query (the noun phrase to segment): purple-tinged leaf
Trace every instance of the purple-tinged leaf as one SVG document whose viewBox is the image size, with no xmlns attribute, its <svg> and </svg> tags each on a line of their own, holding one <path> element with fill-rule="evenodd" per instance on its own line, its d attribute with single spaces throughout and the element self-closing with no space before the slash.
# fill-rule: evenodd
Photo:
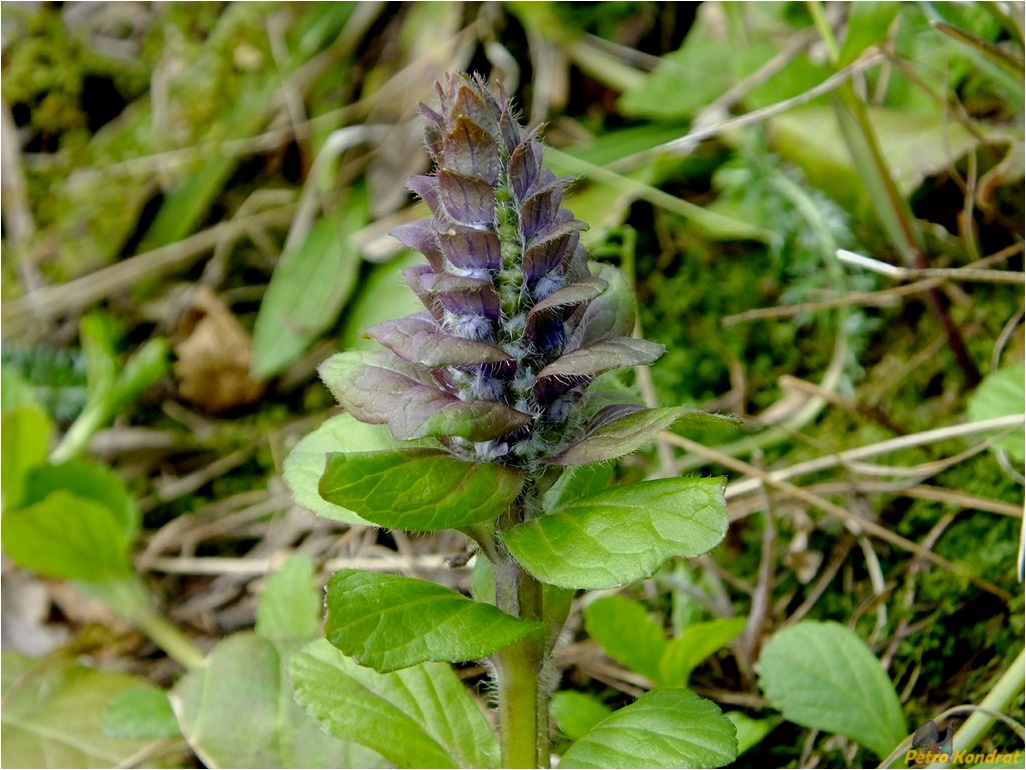
<svg viewBox="0 0 1026 770">
<path fill-rule="evenodd" d="M 556 291 L 534 305 L 529 314 L 529 322 L 531 316 L 546 313 L 558 308 L 569 306 L 575 306 L 586 303 L 605 292 L 608 287 L 606 281 L 599 277 L 589 276 Z"/>
<path fill-rule="evenodd" d="M 395 437 L 402 440 L 435 436 L 455 436 L 477 442 L 495 439 L 516 431 L 530 423 L 533 417 L 498 402 L 475 400 L 463 400 L 437 386 L 426 371 L 393 356 L 377 356 L 357 351 L 349 351 L 332 356 L 319 367 L 320 376 L 344 408 L 362 422 L 387 424 Z"/>
<path fill-rule="evenodd" d="M 605 461 L 615 459 L 635 451 L 654 439 L 659 433 L 687 414 L 688 408 L 624 409 L 614 406 L 606 409 L 615 410 L 616 416 L 602 422 L 602 411 L 596 417 L 597 427 L 591 427 L 585 437 L 553 456 L 547 457 L 547 462 L 562 466 L 572 466 Z"/>
<path fill-rule="evenodd" d="M 577 328 L 574 338 L 579 347 L 585 347 L 597 341 L 614 337 L 628 336 L 633 332 L 635 323 L 635 306 L 633 293 L 623 274 L 613 266 L 602 263 L 593 263 L 592 268 L 598 270 L 598 276 L 607 282 L 609 289 L 590 303 Z"/>
<path fill-rule="evenodd" d="M 553 323 L 561 324 L 579 307 L 588 303 L 600 295 L 606 290 L 607 285 L 601 278 L 589 277 L 549 294 L 546 298 L 535 304 L 528 314 L 526 329 L 528 336 L 533 339 L 547 326 Z"/>
<path fill-rule="evenodd" d="M 546 232 L 527 248 L 524 254 L 524 273 L 529 283 L 533 285 L 543 276 L 558 268 L 576 248 L 579 240 L 579 232 L 588 229 L 584 223 L 576 220 L 562 223 Z"/>
<path fill-rule="evenodd" d="M 466 84 L 461 84 L 457 90 L 454 101 L 448 112 L 450 125 L 458 121 L 461 116 L 465 116 L 489 132 L 497 123 L 499 116 L 496 106 L 489 104 L 492 100 L 491 96 L 486 94 L 489 100 L 482 99 L 476 92 L 473 86 Z"/>
<path fill-rule="evenodd" d="M 439 244 L 439 238 L 433 219 L 421 219 L 401 225 L 390 231 L 391 235 L 399 240 L 405 245 L 422 253 L 435 271 L 441 271 L 444 265 L 443 252 Z"/>
<path fill-rule="evenodd" d="M 490 231 L 454 225 L 446 231 L 438 234 L 442 254 L 457 268 L 468 269 L 484 269 L 497 270 L 501 263 L 501 244 L 496 234 Z"/>
<path fill-rule="evenodd" d="M 427 175 L 417 175 L 409 178 L 407 182 L 407 187 L 425 202 L 435 218 L 445 214 L 440 201 L 438 180 L 436 177 Z"/>
<path fill-rule="evenodd" d="M 444 130 L 444 121 L 443 116 L 436 112 L 425 104 L 419 103 L 419 112 L 428 120 L 428 124 L 425 129 L 425 141 L 428 151 L 436 162 L 441 159 L 443 148 L 443 141 L 442 137 Z"/>
<path fill-rule="evenodd" d="M 521 232 L 525 242 L 529 241 L 541 231 L 551 227 L 556 221 L 563 195 L 563 183 L 559 179 L 534 192 L 521 206 Z"/>
<path fill-rule="evenodd" d="M 568 466 L 607 461 L 633 452 L 655 438 L 659 432 L 668 428 L 676 422 L 685 420 L 696 423 L 721 425 L 737 423 L 733 419 L 703 412 L 686 407 L 675 407 L 648 409 L 625 405 L 617 405 L 604 408 L 593 418 L 585 437 L 558 453 L 545 459 L 550 463 L 562 466 Z"/>
<path fill-rule="evenodd" d="M 494 224 L 494 210 L 495 206 L 494 191 L 491 185 L 478 178 L 441 169 L 437 175 L 439 200 L 448 217 L 457 222 L 469 225 Z"/>
<path fill-rule="evenodd" d="M 526 474 L 521 470 L 494 463 L 473 463 L 455 458 L 443 450 L 421 448 L 358 453 L 330 453 L 319 486 L 320 496 L 327 501 L 357 513 L 362 518 L 384 527 L 416 531 L 431 531 L 465 526 L 495 517 L 508 510 L 522 489 Z"/>
<path fill-rule="evenodd" d="M 566 376 L 592 376 L 618 368 L 653 363 L 665 350 L 665 346 L 645 340 L 626 337 L 618 337 L 593 344 L 566 354 L 547 366 L 538 373 L 538 379 Z"/>
<path fill-rule="evenodd" d="M 443 162 L 445 167 L 460 174 L 477 177 L 492 185 L 497 181 L 500 169 L 498 150 L 495 140 L 485 129 L 464 115 L 460 115 L 451 131 L 443 138 Z"/>
<path fill-rule="evenodd" d="M 524 140 L 510 155 L 508 163 L 508 174 L 517 200 L 521 202 L 538 179 L 542 165 L 542 151 L 540 146 L 534 139 L 535 132 L 531 132 Z"/>
<path fill-rule="evenodd" d="M 490 281 L 476 278 L 459 276 L 446 273 L 436 273 L 426 272 L 419 275 L 420 285 L 427 295 L 438 299 L 447 310 L 458 315 L 469 315 L 485 317 L 494 320 L 499 317 L 499 300 L 497 292 Z"/>
<path fill-rule="evenodd" d="M 430 265 L 419 264 L 408 268 L 402 271 L 403 276 L 411 290 L 416 294 L 418 298 L 438 321 L 444 320 L 444 311 L 440 303 L 428 292 L 424 289 L 422 280 L 425 276 L 436 274 Z"/>
<path fill-rule="evenodd" d="M 364 332 L 405 359 L 432 368 L 504 363 L 512 360 L 511 356 L 500 348 L 484 343 L 453 336 L 443 332 L 427 313 L 385 322 L 369 328 Z"/>
<path fill-rule="evenodd" d="M 505 106 L 503 108 L 499 121 L 499 130 L 506 149 L 507 153 L 512 153 L 517 146 L 523 141 L 523 130 L 512 116 L 509 110 L 508 103 L 508 99 L 504 99 Z"/>
</svg>

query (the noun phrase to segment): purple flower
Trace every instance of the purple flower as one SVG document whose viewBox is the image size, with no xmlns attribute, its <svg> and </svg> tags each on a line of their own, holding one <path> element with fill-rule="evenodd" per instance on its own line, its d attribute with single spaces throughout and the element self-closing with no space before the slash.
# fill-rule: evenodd
<svg viewBox="0 0 1026 770">
<path fill-rule="evenodd" d="M 427 121 L 426 144 L 434 163 L 434 173 L 410 178 L 409 187 L 424 201 L 433 216 L 398 227 L 392 235 L 424 255 L 428 263 L 404 271 L 405 278 L 428 312 L 376 325 L 366 332 L 389 350 L 377 357 L 363 358 L 329 384 L 345 408 L 361 421 L 388 424 L 397 439 L 436 437 L 458 456 L 528 467 L 558 454 L 597 426 L 586 424 L 581 400 L 589 383 L 602 371 L 655 361 L 663 347 L 627 336 L 633 331 L 633 300 L 621 279 L 613 288 L 590 266 L 579 235 L 587 227 L 561 206 L 568 179 L 558 179 L 542 165 L 543 149 L 536 135 L 518 124 L 506 93 L 491 94 L 482 78 L 456 74 L 437 87 L 440 109 L 420 106 Z M 609 266 L 593 267 L 607 277 L 616 274 Z"/>
</svg>

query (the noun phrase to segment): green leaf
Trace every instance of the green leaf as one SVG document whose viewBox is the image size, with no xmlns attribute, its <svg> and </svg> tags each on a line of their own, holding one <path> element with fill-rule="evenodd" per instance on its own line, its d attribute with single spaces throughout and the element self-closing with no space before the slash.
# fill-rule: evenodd
<svg viewBox="0 0 1026 770">
<path fill-rule="evenodd" d="M 386 426 L 369 424 L 358 421 L 352 415 L 345 413 L 327 420 L 300 441 L 285 460 L 283 477 L 296 503 L 327 518 L 354 525 L 375 526 L 347 509 L 329 502 L 319 495 L 318 486 L 325 467 L 327 455 L 333 452 L 373 452 L 383 450 L 432 445 L 433 441 L 426 440 L 412 441 L 400 441 L 394 438 Z"/>
<path fill-rule="evenodd" d="M 575 592 L 545 582 L 542 586 L 543 601 L 542 620 L 548 627 L 550 635 L 558 636 L 569 613 Z M 495 605 L 495 576 L 493 564 L 486 558 L 476 558 L 472 569 L 470 590 L 473 598 L 478 602 Z M 554 637 L 550 641 L 555 642 Z"/>
<path fill-rule="evenodd" d="M 712 549 L 723 539 L 728 523 L 721 479 L 672 478 L 610 488 L 574 501 L 555 513 L 537 518 L 507 530 L 503 536 L 507 546 L 516 559 L 539 579 L 564 587 L 593 589 L 615 587 L 652 574 L 663 562 L 674 556 L 694 556 Z"/>
<path fill-rule="evenodd" d="M 171 348 L 169 341 L 161 336 L 149 340 L 131 355 L 116 378 L 114 390 L 109 408 L 112 414 L 134 401 L 147 390 L 168 374 Z"/>
<path fill-rule="evenodd" d="M 321 596 L 315 585 L 312 560 L 306 554 L 298 553 L 293 556 L 269 578 L 267 584 L 260 597 L 257 608 L 255 629 L 257 634 L 267 639 L 308 638 L 316 636 L 320 628 L 321 612 Z"/>
<path fill-rule="evenodd" d="M 22 405 L 4 412 L 0 421 L 0 486 L 3 492 L 3 510 L 22 505 L 25 476 L 30 469 L 45 462 L 53 432 L 53 424 L 49 417 L 41 408 L 30 405 Z"/>
<path fill-rule="evenodd" d="M 276 267 L 263 297 L 254 327 L 253 344 L 253 372 L 256 377 L 265 378 L 276 374 L 299 357 L 321 334 L 332 326 L 356 285 L 362 259 L 359 250 L 348 235 L 366 224 L 365 196 L 350 196 L 344 209 L 314 223 L 305 239 L 292 253 L 284 255 Z"/>
<path fill-rule="evenodd" d="M 4 551 L 19 565 L 51 577 L 89 582 L 101 582 L 131 577 L 133 572 L 129 557 L 129 544 L 118 516 L 106 506 L 59 489 L 41 502 L 25 508 L 5 512 L 1 524 Z"/>
<path fill-rule="evenodd" d="M 568 690 L 555 693 L 551 700 L 550 710 L 561 732 L 570 739 L 575 741 L 581 738 L 599 722 L 613 713 L 612 709 L 593 696 L 574 690 Z"/>
<path fill-rule="evenodd" d="M 44 464 L 32 469 L 26 477 L 23 505 L 28 506 L 41 502 L 53 492 L 60 490 L 104 506 L 109 509 L 127 542 L 131 543 L 137 534 L 139 523 L 139 513 L 133 500 L 120 477 L 107 466 L 91 460 L 72 460 L 56 465 Z"/>
<path fill-rule="evenodd" d="M 591 603 L 584 609 L 584 621 L 587 632 L 603 649 L 611 657 L 630 669 L 642 674 L 654 683 L 659 683 L 660 663 L 667 645 L 666 635 L 661 622 L 640 603 L 618 595 L 599 598 Z"/>
<path fill-rule="evenodd" d="M 381 767 L 382 759 L 350 741 L 339 740 L 323 733 L 317 720 L 310 718 L 293 699 L 288 674 L 289 661 L 304 643 L 297 641 L 268 640 L 246 633 L 232 636 L 218 644 L 202 667 L 189 672 L 176 683 L 171 692 L 171 700 L 183 732 L 190 746 L 207 767 L 292 768 Z"/>
<path fill-rule="evenodd" d="M 736 756 L 736 743 L 734 726 L 721 712 L 717 705 L 687 690 L 663 689 L 648 692 L 631 705 L 619 710 L 600 722 L 563 755 L 559 768 L 703 768 L 720 767 L 733 761 Z"/>
<path fill-rule="evenodd" d="M 154 686 L 143 686 L 120 693 L 112 699 L 104 717 L 103 728 L 105 734 L 112 737 L 162 739 L 177 737 L 181 735 L 178 723 L 166 691 Z"/>
<path fill-rule="evenodd" d="M 968 412 L 973 421 L 1009 416 L 1022 413 L 1026 394 L 1026 364 L 1015 364 L 992 372 L 985 377 L 977 389 L 970 397 L 968 403 Z M 1002 439 L 994 445 L 1007 451 L 1010 457 L 1021 463 L 1026 459 L 1026 431 L 1019 429 Z"/>
<path fill-rule="evenodd" d="M 724 714 L 735 726 L 737 738 L 739 756 L 760 742 L 774 727 L 774 721 L 770 719 L 754 719 L 739 711 L 731 711 Z"/>
<path fill-rule="evenodd" d="M 612 417 L 605 419 L 605 409 L 596 416 L 595 426 L 580 440 L 546 460 L 552 464 L 569 466 L 600 462 L 617 458 L 635 451 L 656 437 L 658 433 L 678 421 L 687 420 L 699 424 L 713 423 L 720 425 L 737 422 L 731 418 L 711 414 L 685 407 L 666 407 L 662 408 L 629 410 L 622 408 L 608 408 Z"/>
<path fill-rule="evenodd" d="M 722 618 L 714 620 L 696 623 L 689 626 L 679 638 L 675 639 L 667 646 L 659 665 L 658 684 L 664 687 L 686 687 L 692 670 L 707 658 L 728 644 L 745 628 L 745 618 Z"/>
<path fill-rule="evenodd" d="M 570 467 L 563 471 L 559 478 L 543 496 L 543 506 L 545 510 L 551 512 L 563 506 L 576 499 L 599 491 L 607 486 L 613 477 L 614 471 L 612 464 L 602 463 Z"/>
<path fill-rule="evenodd" d="M 837 623 L 805 621 L 775 633 L 760 656 L 760 685 L 767 698 L 789 720 L 803 726 L 846 735 L 884 758 L 906 735 L 906 723 L 895 689 L 879 662 L 863 641 L 851 630 Z"/>
<path fill-rule="evenodd" d="M 460 662 L 484 657 L 534 632 L 546 628 L 543 624 L 519 620 L 486 603 L 476 602 L 451 589 L 418 579 L 352 570 L 341 570 L 333 576 L 327 586 L 327 617 L 325 635 L 329 642 L 359 663 L 384 673 L 430 661 Z"/>
<path fill-rule="evenodd" d="M 812 186 L 828 191 L 833 198 L 855 213 L 870 216 L 875 209 L 864 179 L 853 160 L 838 124 L 838 117 L 833 108 L 812 106 L 794 109 L 768 120 L 767 125 L 774 147 L 786 160 L 799 166 L 805 171 Z M 961 123 L 948 124 L 931 115 L 923 115 L 882 107 L 868 107 L 867 111 L 889 169 L 901 194 L 910 195 L 930 175 L 942 170 L 974 148 L 979 140 Z"/>
<path fill-rule="evenodd" d="M 499 464 L 472 463 L 454 458 L 444 451 L 432 449 L 411 449 L 358 453 L 332 453 L 320 482 L 320 495 L 329 502 L 354 511 L 361 517 L 382 527 L 418 531 L 429 531 L 460 527 L 493 518 L 506 511 L 519 494 L 524 482 L 524 472 Z"/>
<path fill-rule="evenodd" d="M 888 2 L 863 1 L 850 5 L 846 27 L 847 31 L 836 66 L 843 67 L 853 62 L 868 48 L 885 40 L 889 29 L 899 10 L 899 2 Z"/>
<path fill-rule="evenodd" d="M 627 89 L 617 103 L 621 114 L 629 117 L 671 121 L 691 118 L 741 79 L 753 72 L 778 52 L 777 46 L 763 40 L 753 39 L 745 46 L 730 48 L 729 43 L 706 23 L 691 29 L 681 49 L 664 56 L 654 71 L 646 76 L 638 86 Z M 725 49 L 732 53 L 728 58 L 724 56 Z"/>
<path fill-rule="evenodd" d="M 296 690 L 295 699 L 319 721 L 328 734 L 372 748 L 399 767 L 444 768 L 450 767 L 493 768 L 499 766 L 498 742 L 481 711 L 459 679 L 447 664 L 427 663 L 390 674 L 382 674 L 360 666 L 323 640 L 308 645 L 293 657 L 291 673 Z"/>
<path fill-rule="evenodd" d="M 0 762 L 4 767 L 67 768 L 110 768 L 132 763 L 148 765 L 146 758 L 155 747 L 152 740 L 119 737 L 106 734 L 103 727 L 108 705 L 117 696 L 145 685 L 145 680 L 122 673 L 106 672 L 84 667 L 73 660 L 48 658 L 24 668 L 4 694 L 0 735 Z"/>
</svg>

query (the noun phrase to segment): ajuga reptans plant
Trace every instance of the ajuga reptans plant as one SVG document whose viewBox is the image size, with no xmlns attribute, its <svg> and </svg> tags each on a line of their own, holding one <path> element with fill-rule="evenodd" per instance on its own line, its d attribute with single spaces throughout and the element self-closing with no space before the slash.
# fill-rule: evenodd
<svg viewBox="0 0 1026 770">
<path fill-rule="evenodd" d="M 403 274 L 425 311 L 365 330 L 383 347 L 375 353 L 348 351 L 326 360 L 319 372 L 346 411 L 298 445 L 285 470 L 297 499 L 338 519 L 412 531 L 459 530 L 476 544 L 475 601 L 442 586 L 408 578 L 343 569 L 328 583 L 326 635 L 336 657 L 392 677 L 442 661 L 489 660 L 495 675 L 499 733 L 495 753 L 472 757 L 444 744 L 448 764 L 549 765 L 548 698 L 557 678 L 551 670 L 551 653 L 576 589 L 610 588 L 649 575 L 670 557 L 698 555 L 718 544 L 727 526 L 720 479 L 657 479 L 627 486 L 607 486 L 609 473 L 580 471 L 635 451 L 677 420 L 718 418 L 683 408 L 645 408 L 609 401 L 609 389 L 589 393 L 595 378 L 618 368 L 653 362 L 663 347 L 634 337 L 634 299 L 623 276 L 612 267 L 589 262 L 579 235 L 587 227 L 562 206 L 567 181 L 546 170 L 538 134 L 519 125 L 505 92 L 493 93 L 481 78 L 455 74 L 438 87 L 438 109 L 421 105 L 434 173 L 411 178 L 408 186 L 426 205 L 432 216 L 397 227 L 392 234 L 427 259 Z M 733 728 L 714 705 L 685 690 L 665 690 L 649 694 L 600 724 L 565 753 L 562 762 L 632 763 L 636 766 L 720 765 L 734 759 Z M 400 765 L 411 760 L 396 743 L 333 718 L 334 735 L 365 743 Z M 678 734 L 667 743 L 639 755 L 633 730 L 646 718 L 670 720 Z M 323 720 L 309 675 L 296 669 L 297 699 Z"/>
</svg>

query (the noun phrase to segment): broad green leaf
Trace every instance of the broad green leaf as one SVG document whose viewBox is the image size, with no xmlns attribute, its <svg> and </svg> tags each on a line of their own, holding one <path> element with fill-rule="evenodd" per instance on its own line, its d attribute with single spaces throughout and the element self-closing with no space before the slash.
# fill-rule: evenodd
<svg viewBox="0 0 1026 770">
<path fill-rule="evenodd" d="M 102 671 L 84 667 L 73 660 L 58 658 L 48 658 L 26 667 L 4 693 L 0 742 L 0 762 L 4 767 L 67 768 L 113 768 L 128 763 L 148 765 L 146 759 L 157 746 L 152 740 L 111 736 L 104 732 L 104 719 L 109 703 L 118 696 L 146 685 L 145 680 L 127 674 Z"/>
<path fill-rule="evenodd" d="M 460 527 L 493 518 L 506 511 L 519 494 L 524 482 L 524 474 L 520 470 L 496 464 L 474 463 L 456 459 L 444 451 L 430 448 L 357 453 L 331 453 L 319 487 L 321 498 L 353 511 L 363 518 L 383 527 L 416 531 L 429 531 Z"/>
<path fill-rule="evenodd" d="M 327 586 L 327 617 L 325 635 L 329 642 L 358 663 L 385 673 L 431 661 L 459 662 L 481 658 L 524 637 L 528 634 L 546 628 L 543 624 L 519 620 L 501 611 L 491 604 L 474 601 L 453 590 L 427 581 L 400 576 L 343 569 L 333 576 Z"/>
<path fill-rule="evenodd" d="M 325 467 L 327 455 L 333 452 L 371 452 L 408 447 L 427 446 L 435 442 L 428 440 L 406 442 L 395 439 L 385 425 L 372 425 L 358 421 L 352 415 L 345 413 L 327 420 L 300 441 L 285 460 L 283 477 L 296 503 L 327 518 L 355 525 L 374 526 L 347 509 L 329 502 L 319 495 L 318 486 Z"/>
<path fill-rule="evenodd" d="M 555 513 L 542 516 L 507 530 L 503 535 L 507 546 L 516 559 L 541 580 L 565 587 L 593 589 L 615 587 L 652 574 L 663 562 L 674 556 L 694 556 L 712 549 L 723 539 L 728 523 L 721 479 L 672 478 L 610 488 L 572 502 Z"/>
<path fill-rule="evenodd" d="M 4 551 L 19 565 L 51 577 L 89 582 L 101 582 L 131 577 L 133 572 L 129 557 L 129 544 L 118 516 L 106 506 L 59 489 L 41 502 L 26 508 L 5 512 L 1 525 Z"/>
<path fill-rule="evenodd" d="M 30 406 L 43 410 L 43 406 L 36 394 L 34 385 L 14 366 L 3 363 L 0 367 L 0 408 L 4 414 L 19 407 L 25 407 Z"/>
<path fill-rule="evenodd" d="M 298 641 L 273 641 L 246 633 L 232 636 L 218 644 L 202 667 L 189 672 L 176 683 L 171 692 L 171 700 L 183 732 L 190 746 L 208 767 L 285 768 L 382 767 L 381 758 L 350 741 L 338 740 L 323 733 L 317 720 L 310 718 L 293 699 L 288 670 L 290 660 L 304 644 Z"/>
<path fill-rule="evenodd" d="M 968 412 L 973 421 L 1009 416 L 1022 413 L 1026 399 L 1026 364 L 1015 364 L 992 372 L 985 377 L 975 392 L 969 397 Z M 1021 463 L 1026 459 L 1026 433 L 1021 428 L 1000 440 L 995 446 L 1005 449 L 1011 457 Z"/>
<path fill-rule="evenodd" d="M 597 492 L 606 487 L 613 478 L 614 470 L 613 466 L 608 463 L 575 466 L 565 469 L 559 478 L 543 496 L 543 506 L 546 511 L 551 512 L 580 497 Z"/>
<path fill-rule="evenodd" d="M 428 663 L 388 674 L 381 674 L 358 665 L 323 639 L 308 645 L 294 656 L 290 670 L 298 702 L 319 721 L 328 734 L 372 748 L 399 767 L 441 768 L 495 768 L 499 761 L 498 742 L 481 711 L 457 676 L 446 663 Z"/>
<path fill-rule="evenodd" d="M 542 585 L 543 601 L 542 620 L 549 628 L 550 642 L 554 642 L 556 637 L 560 633 L 568 615 L 575 592 L 546 583 Z M 471 594 L 476 601 L 495 605 L 495 576 L 493 564 L 486 558 L 476 558 L 471 575 Z"/>
<path fill-rule="evenodd" d="M 907 726 L 894 686 L 869 648 L 853 631 L 835 622 L 804 621 L 776 633 L 762 651 L 760 685 L 767 698 L 789 720 L 803 726 L 846 735 L 884 758 L 906 735 Z"/>
<path fill-rule="evenodd" d="M 761 742 L 764 737 L 772 730 L 775 725 L 774 721 L 770 719 L 754 719 L 739 711 L 732 711 L 723 713 L 735 726 L 738 748 L 738 757 L 746 751 Z"/>
<path fill-rule="evenodd" d="M 660 661 L 657 682 L 664 687 L 686 687 L 692 670 L 707 658 L 728 644 L 745 628 L 745 618 L 722 618 L 714 620 L 691 624 L 680 637 L 669 643 Z"/>
<path fill-rule="evenodd" d="M 737 752 L 734 726 L 721 712 L 718 706 L 688 690 L 664 689 L 648 692 L 631 705 L 617 711 L 599 723 L 564 754 L 559 768 L 709 768 L 722 766 L 734 761 Z"/>
<path fill-rule="evenodd" d="M 661 623 L 640 603 L 618 595 L 612 595 L 592 601 L 584 610 L 584 621 L 587 632 L 603 649 L 611 657 L 630 669 L 642 674 L 654 683 L 659 683 L 660 673 L 660 663 L 667 645 L 666 635 Z"/>
<path fill-rule="evenodd" d="M 886 38 L 890 27 L 898 13 L 900 7 L 898 2 L 864 1 L 850 4 L 846 30 L 846 34 L 837 63 L 837 67 L 844 67 L 854 61 L 869 47 L 883 42 Z"/>
<path fill-rule="evenodd" d="M 811 106 L 790 110 L 767 121 L 767 127 L 775 148 L 786 160 L 799 166 L 805 171 L 811 185 L 824 190 L 852 212 L 869 214 L 874 209 L 863 179 L 857 170 L 838 125 L 838 117 L 833 108 Z M 958 122 L 938 121 L 933 115 L 922 115 L 881 107 L 868 107 L 867 111 L 888 166 L 900 193 L 908 196 L 931 174 L 939 172 L 974 148 L 978 141 L 968 129 Z"/>
<path fill-rule="evenodd" d="M 53 492 L 60 490 L 104 506 L 113 514 L 115 521 L 122 531 L 123 538 L 128 542 L 133 542 L 139 527 L 139 513 L 121 478 L 107 466 L 91 460 L 78 459 L 58 464 L 44 464 L 32 469 L 26 477 L 23 505 L 28 506 L 41 502 Z"/>
<path fill-rule="evenodd" d="M 673 121 L 690 118 L 729 89 L 732 85 L 753 72 L 778 52 L 778 48 L 767 41 L 754 39 L 747 45 L 737 48 L 730 48 L 730 56 L 724 56 L 725 47 L 729 43 L 706 23 L 700 28 L 692 28 L 681 48 L 663 57 L 654 71 L 646 76 L 637 86 L 625 90 L 618 103 L 619 112 L 629 117 Z"/>
<path fill-rule="evenodd" d="M 256 377 L 265 378 L 278 373 L 302 354 L 312 342 L 333 325 L 356 285 L 361 259 L 359 250 L 349 236 L 365 223 L 365 196 L 350 196 L 344 209 L 314 223 L 305 239 L 292 253 L 284 255 L 275 269 L 263 298 L 254 326 L 253 347 L 254 357 L 253 372 Z"/>
<path fill-rule="evenodd" d="M 177 719 L 172 708 L 167 692 L 157 687 L 147 685 L 123 692 L 111 699 L 103 723 L 104 734 L 112 737 L 160 739 L 176 737 L 181 735 Z"/>
<path fill-rule="evenodd" d="M 320 628 L 321 612 L 321 596 L 315 585 L 312 560 L 306 554 L 298 553 L 293 556 L 270 577 L 260 597 L 257 608 L 255 630 L 257 634 L 267 639 L 308 638 L 316 636 Z"/>
<path fill-rule="evenodd" d="M 571 466 L 599 462 L 617 458 L 635 451 L 656 437 L 658 433 L 676 422 L 686 420 L 700 425 L 709 424 L 723 425 L 736 422 L 730 418 L 698 411 L 687 407 L 669 407 L 649 409 L 630 409 L 613 407 L 608 409 L 610 417 L 605 420 L 606 409 L 596 416 L 597 427 L 592 428 L 583 438 L 546 460 L 557 465 Z"/>
<path fill-rule="evenodd" d="M 0 421 L 0 484 L 3 494 L 3 509 L 13 508 L 22 504 L 26 473 L 32 468 L 45 462 L 53 430 L 52 421 L 41 408 L 31 405 L 22 405 L 4 412 Z"/>
<path fill-rule="evenodd" d="M 568 690 L 555 693 L 551 700 L 550 709 L 561 732 L 568 738 L 575 741 L 581 738 L 599 722 L 613 713 L 612 709 L 593 696 L 576 690 Z"/>
</svg>

